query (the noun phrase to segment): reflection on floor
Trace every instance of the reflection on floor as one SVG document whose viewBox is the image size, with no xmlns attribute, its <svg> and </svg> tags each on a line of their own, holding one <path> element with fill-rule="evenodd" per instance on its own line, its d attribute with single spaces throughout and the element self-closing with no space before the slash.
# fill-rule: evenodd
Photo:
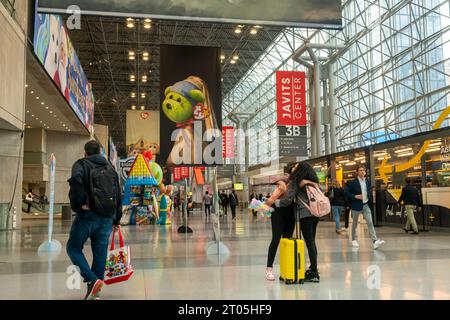
<svg viewBox="0 0 450 320">
<path fill-rule="evenodd" d="M 206 256 L 205 247 L 213 238 L 213 223 L 197 212 L 189 221 L 194 234 L 177 234 L 179 217 L 174 217 L 174 224 L 170 226 L 131 226 L 123 227 L 126 242 L 131 245 L 135 274 L 128 282 L 105 287 L 101 294 L 103 299 L 279 299 L 450 299 L 450 233 L 425 232 L 417 236 L 405 234 L 401 229 L 386 227 L 377 228 L 378 236 L 387 242 L 379 250 L 374 251 L 365 225 L 359 226 L 360 249 L 352 249 L 348 234 L 336 235 L 332 222 L 324 221 L 319 224 L 317 240 L 319 267 L 322 282 L 299 285 L 284 285 L 277 280 L 272 282 L 266 281 L 264 275 L 268 247 L 271 237 L 271 222 L 255 218 L 246 210 L 239 213 L 237 222 L 231 222 L 230 216 L 223 220 L 220 227 L 222 240 L 230 250 L 230 255 L 223 262 L 216 256 Z M 83 283 L 80 290 L 68 290 L 75 285 L 70 274 L 66 273 L 71 264 L 65 251 L 51 261 L 37 255 L 37 248 L 46 238 L 47 225 L 45 221 L 25 221 L 22 231 L 0 232 L 0 299 L 81 299 L 86 291 Z M 65 246 L 68 236 L 69 224 L 56 221 L 54 237 Z M 278 277 L 279 266 L 277 257 L 274 268 Z M 88 242 L 85 249 L 89 258 L 91 254 Z"/>
</svg>

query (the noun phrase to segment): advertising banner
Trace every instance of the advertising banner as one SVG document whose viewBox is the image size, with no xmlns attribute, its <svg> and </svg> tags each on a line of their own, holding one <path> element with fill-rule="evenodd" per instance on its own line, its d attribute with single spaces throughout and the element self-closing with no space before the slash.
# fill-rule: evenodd
<svg viewBox="0 0 450 320">
<path fill-rule="evenodd" d="M 119 162 L 119 174 L 120 178 L 124 181 L 128 178 L 131 168 L 136 158 L 136 156 L 135 156 L 124 159 L 120 159 Z"/>
<path fill-rule="evenodd" d="M 153 160 L 157 162 L 160 151 L 160 111 L 145 111 L 127 110 L 126 130 L 126 134 L 127 156 L 131 157 L 147 151 L 151 151 L 153 155 Z"/>
<path fill-rule="evenodd" d="M 307 126 L 278 126 L 279 140 L 279 156 L 290 156 L 295 157 L 308 156 L 307 143 Z"/>
<path fill-rule="evenodd" d="M 277 125 L 290 126 L 306 126 L 306 76 L 304 72 L 292 71 L 277 71 L 276 76 L 277 100 Z"/>
<path fill-rule="evenodd" d="M 234 134 L 234 127 L 228 126 L 226 126 L 222 128 L 223 142 L 223 158 L 226 159 L 234 159 L 235 150 L 234 149 L 235 145 Z"/>
<path fill-rule="evenodd" d="M 190 176 L 189 171 L 189 167 L 182 167 L 180 168 L 181 172 L 181 179 L 186 179 L 184 178 L 188 179 Z"/>
<path fill-rule="evenodd" d="M 283 0 L 279 1 L 267 0 L 154 0 L 102 0 L 98 1 L 86 0 L 39 0 L 39 8 L 40 12 L 51 12 L 66 13 L 67 8 L 72 5 L 76 5 L 80 7 L 82 14 L 143 17 L 159 19 L 190 20 L 216 22 L 254 24 L 269 24 L 274 25 L 338 29 L 342 28 L 342 8 L 340 0 L 323 0 L 319 1 L 307 0 Z"/>
<path fill-rule="evenodd" d="M 94 97 L 91 84 L 88 81 L 67 32 L 61 17 L 56 15 L 41 14 L 37 14 L 35 18 L 34 52 L 46 71 L 60 90 L 63 95 L 77 116 L 84 125 L 91 133 L 93 132 L 94 112 Z"/>
<path fill-rule="evenodd" d="M 111 137 L 110 136 L 109 143 L 109 160 L 112 165 L 115 169 L 117 172 L 118 168 L 118 153 L 116 148 Z"/>
<path fill-rule="evenodd" d="M 181 168 L 179 167 L 174 167 L 173 170 L 173 175 L 174 181 L 180 181 L 181 179 Z"/>
<path fill-rule="evenodd" d="M 160 86 L 162 99 L 160 117 L 160 157 L 156 160 L 163 166 L 169 167 L 178 166 L 210 166 L 219 165 L 223 163 L 222 152 L 221 75 L 220 54 L 221 48 L 185 46 L 162 45 L 160 52 Z"/>
</svg>

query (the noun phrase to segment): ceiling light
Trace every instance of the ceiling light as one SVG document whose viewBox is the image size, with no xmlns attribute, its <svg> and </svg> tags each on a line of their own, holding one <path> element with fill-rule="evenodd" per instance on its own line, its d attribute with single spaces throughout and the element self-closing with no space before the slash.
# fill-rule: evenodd
<svg viewBox="0 0 450 320">
<path fill-rule="evenodd" d="M 146 97 L 146 93 L 141 93 L 141 98 L 145 99 Z"/>
<path fill-rule="evenodd" d="M 41 105 L 45 105 L 45 103 L 43 102 L 41 102 Z"/>
<path fill-rule="evenodd" d="M 252 28 L 250 31 L 250 34 L 255 35 L 257 34 L 258 30 L 256 28 Z"/>
<path fill-rule="evenodd" d="M 409 147 L 410 148 L 406 148 L 394 151 L 396 153 L 400 153 L 408 151 L 410 151 L 413 149 Z"/>
<path fill-rule="evenodd" d="M 40 121 L 41 124 L 43 121 Z"/>
<path fill-rule="evenodd" d="M 397 157 L 403 157 L 413 155 L 415 154 L 412 152 L 408 152 L 410 153 L 397 154 Z"/>
<path fill-rule="evenodd" d="M 131 82 L 135 82 L 136 78 L 135 75 L 130 75 L 130 80 Z"/>
<path fill-rule="evenodd" d="M 430 146 L 428 147 L 438 146 L 442 145 L 442 142 L 436 142 L 428 145 Z"/>
<path fill-rule="evenodd" d="M 68 132 L 71 132 L 70 128 L 69 130 L 68 128 Z"/>
<path fill-rule="evenodd" d="M 134 28 L 134 19 L 130 18 L 127 18 L 127 24 L 126 24 L 128 28 Z"/>
<path fill-rule="evenodd" d="M 141 106 L 141 110 L 145 110 L 145 106 Z"/>
<path fill-rule="evenodd" d="M 34 91 L 29 92 L 32 94 L 34 94 Z"/>
<path fill-rule="evenodd" d="M 231 60 L 230 62 L 231 64 L 235 64 L 236 62 L 236 60 Z"/>
<path fill-rule="evenodd" d="M 50 114 L 54 113 L 52 112 L 54 111 L 49 111 Z"/>
<path fill-rule="evenodd" d="M 143 52 L 143 59 L 144 61 L 148 61 L 149 59 L 149 53 L 147 52 Z"/>
<path fill-rule="evenodd" d="M 36 100 L 39 100 L 39 97 L 36 97 Z"/>
<path fill-rule="evenodd" d="M 428 149 L 424 152 L 428 153 L 432 152 L 439 151 L 442 149 L 440 148 L 430 148 L 432 149 Z"/>
<path fill-rule="evenodd" d="M 339 161 L 339 163 L 347 163 L 351 161 L 349 160 L 341 160 L 343 161 Z"/>
<path fill-rule="evenodd" d="M 220 59 L 224 60 L 226 57 L 223 53 L 220 57 Z"/>
<path fill-rule="evenodd" d="M 34 117 L 34 114 L 30 115 L 33 117 Z"/>
<path fill-rule="evenodd" d="M 147 82 L 148 78 L 145 74 L 143 77 L 142 75 L 142 82 L 145 82 L 143 83 Z"/>
<path fill-rule="evenodd" d="M 237 34 L 238 34 L 242 33 L 242 29 L 239 27 L 238 27 L 233 31 Z"/>
<path fill-rule="evenodd" d="M 132 98 L 136 98 L 136 93 L 134 92 L 132 92 L 131 95 Z"/>
<path fill-rule="evenodd" d="M 132 110 L 136 110 L 136 106 L 134 105 L 132 106 L 131 107 Z"/>
<path fill-rule="evenodd" d="M 345 164 L 345 166 L 349 166 L 356 165 L 356 162 L 352 161 L 354 162 L 349 162 Z"/>
<path fill-rule="evenodd" d="M 44 107 L 48 110 L 50 108 L 48 106 Z"/>
<path fill-rule="evenodd" d="M 237 54 L 233 56 L 233 60 L 238 60 L 239 58 L 239 56 Z"/>
<path fill-rule="evenodd" d="M 151 29 L 151 24 L 152 20 L 150 19 L 145 19 L 144 22 L 144 28 L 147 29 Z"/>
<path fill-rule="evenodd" d="M 25 111 L 28 113 L 29 113 L 29 110 Z"/>
<path fill-rule="evenodd" d="M 253 27 L 260 29 L 263 27 L 259 25 L 257 25 Z"/>
<path fill-rule="evenodd" d="M 354 159 L 355 161 L 364 160 L 367 158 L 364 156 L 360 157 L 358 157 Z"/>
<path fill-rule="evenodd" d="M 38 116 L 37 118 L 36 116 L 36 120 L 39 120 Z"/>
<path fill-rule="evenodd" d="M 25 87 L 28 88 L 28 84 L 26 84 Z"/>
<path fill-rule="evenodd" d="M 384 152 L 376 154 L 374 153 L 375 158 L 376 157 L 386 155 L 387 155 L 387 152 Z"/>
</svg>

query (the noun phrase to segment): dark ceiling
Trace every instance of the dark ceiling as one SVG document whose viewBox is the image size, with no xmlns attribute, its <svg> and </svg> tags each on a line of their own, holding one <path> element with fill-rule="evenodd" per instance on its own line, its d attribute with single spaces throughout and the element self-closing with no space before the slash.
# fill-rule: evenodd
<svg viewBox="0 0 450 320">
<path fill-rule="evenodd" d="M 93 84 L 94 95 L 96 99 L 95 116 L 95 123 L 108 125 L 110 134 L 114 141 L 121 156 L 125 156 L 126 110 L 135 105 L 139 111 L 141 106 L 145 106 L 147 110 L 158 110 L 160 103 L 159 74 L 159 44 L 208 46 L 221 47 L 222 53 L 226 57 L 222 65 L 223 95 L 230 91 L 259 57 L 275 39 L 281 31 L 282 27 L 265 26 L 259 29 L 256 35 L 250 33 L 252 26 L 243 26 L 242 33 L 238 34 L 234 32 L 236 25 L 232 24 L 222 24 L 165 20 L 151 21 L 151 29 L 144 28 L 144 20 L 134 20 L 134 28 L 128 28 L 126 18 L 83 16 L 81 30 L 69 30 L 70 36 L 89 81 Z M 149 61 L 143 61 L 142 52 L 148 52 L 150 56 Z M 134 51 L 136 55 L 136 60 L 129 60 L 129 51 Z M 230 61 L 236 53 L 239 57 L 236 63 L 231 65 Z M 142 75 L 148 75 L 148 80 L 145 84 L 141 80 Z M 136 75 L 136 82 L 130 82 L 130 74 Z M 132 98 L 131 92 L 136 92 L 136 98 Z M 141 99 L 141 93 L 145 93 L 146 97 Z"/>
</svg>

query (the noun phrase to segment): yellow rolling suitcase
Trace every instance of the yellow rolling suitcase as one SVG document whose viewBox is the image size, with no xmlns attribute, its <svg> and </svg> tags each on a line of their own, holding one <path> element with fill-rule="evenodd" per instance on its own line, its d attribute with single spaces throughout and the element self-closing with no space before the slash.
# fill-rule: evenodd
<svg viewBox="0 0 450 320">
<path fill-rule="evenodd" d="M 280 242 L 280 280 L 285 282 L 287 284 L 291 284 L 298 283 L 303 284 L 305 277 L 305 247 L 304 242 L 301 238 L 300 231 L 300 221 L 296 218 L 296 238 L 282 238 Z"/>
</svg>

